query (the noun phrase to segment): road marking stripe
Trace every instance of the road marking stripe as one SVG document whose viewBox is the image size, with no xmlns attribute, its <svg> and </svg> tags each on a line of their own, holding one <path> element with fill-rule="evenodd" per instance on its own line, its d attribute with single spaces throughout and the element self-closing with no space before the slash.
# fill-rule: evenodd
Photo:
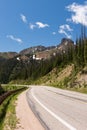
<svg viewBox="0 0 87 130">
<path fill-rule="evenodd" d="M 41 105 L 48 113 L 50 113 L 53 117 L 56 118 L 57 120 L 60 121 L 61 123 L 64 124 L 67 128 L 69 128 L 70 130 L 76 130 L 76 128 L 73 127 L 46 107 L 35 96 L 33 91 L 31 93 L 33 97 L 38 102 L 39 105 Z M 32 89 L 33 90 L 33 89 Z"/>
</svg>

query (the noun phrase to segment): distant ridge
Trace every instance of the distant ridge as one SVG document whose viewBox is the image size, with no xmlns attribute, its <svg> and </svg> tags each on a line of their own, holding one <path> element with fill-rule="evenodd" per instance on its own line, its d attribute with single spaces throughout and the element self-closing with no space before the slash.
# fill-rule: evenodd
<svg viewBox="0 0 87 130">
<path fill-rule="evenodd" d="M 27 59 L 30 58 L 28 57 L 35 54 L 36 55 L 40 57 L 41 58 L 45 58 L 46 60 L 46 56 L 48 58 L 52 55 L 57 53 L 61 53 L 63 51 L 67 51 L 69 48 L 74 47 L 74 43 L 71 39 L 65 38 L 62 39 L 60 44 L 56 46 L 49 46 L 47 47 L 40 45 L 28 48 L 25 49 L 19 52 L 20 53 L 14 52 L 0 52 L 0 58 L 10 59 L 16 57 L 21 57 L 21 59 L 24 59 L 22 60 Z"/>
</svg>

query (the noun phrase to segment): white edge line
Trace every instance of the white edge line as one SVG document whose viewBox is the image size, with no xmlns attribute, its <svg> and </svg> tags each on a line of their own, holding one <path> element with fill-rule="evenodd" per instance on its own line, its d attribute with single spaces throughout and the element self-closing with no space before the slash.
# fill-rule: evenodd
<svg viewBox="0 0 87 130">
<path fill-rule="evenodd" d="M 33 90 L 31 93 L 33 97 L 38 103 L 40 105 L 49 113 L 59 121 L 64 125 L 71 130 L 75 130 L 77 129 L 73 127 L 61 118 L 54 113 L 42 104 L 34 95 Z"/>
</svg>

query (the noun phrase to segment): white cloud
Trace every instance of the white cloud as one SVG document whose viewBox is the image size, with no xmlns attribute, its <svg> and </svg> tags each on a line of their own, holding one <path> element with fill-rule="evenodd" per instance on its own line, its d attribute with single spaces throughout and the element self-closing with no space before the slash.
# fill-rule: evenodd
<svg viewBox="0 0 87 130">
<path fill-rule="evenodd" d="M 19 43 L 23 43 L 22 39 L 14 37 L 13 35 L 7 35 L 7 39 L 8 38 Z"/>
<path fill-rule="evenodd" d="M 38 28 L 42 28 L 49 27 L 49 25 L 48 24 L 44 24 L 41 22 L 36 22 L 36 24 Z"/>
<path fill-rule="evenodd" d="M 63 24 L 65 25 L 61 25 L 59 28 L 58 32 L 61 34 L 66 34 L 64 35 L 68 38 L 71 38 L 71 35 L 69 33 L 73 31 L 72 27 L 71 29 L 70 26 L 67 24 Z"/>
<path fill-rule="evenodd" d="M 87 2 L 86 2 L 82 5 L 75 3 L 73 3 L 70 5 L 66 7 L 70 13 L 71 11 L 72 13 L 71 18 L 68 18 L 67 21 L 71 21 L 77 24 L 79 24 L 79 23 L 84 25 L 87 26 Z"/>
<path fill-rule="evenodd" d="M 56 35 L 56 32 L 52 32 L 53 35 Z"/>
<path fill-rule="evenodd" d="M 27 20 L 25 15 L 21 14 L 20 16 L 22 21 L 25 23 L 27 23 Z"/>
<path fill-rule="evenodd" d="M 68 24 L 63 24 L 65 25 L 61 25 L 60 28 L 60 29 L 68 31 L 70 31 L 70 32 L 74 30 L 71 28 L 70 27 Z"/>
<path fill-rule="evenodd" d="M 39 28 L 45 28 L 50 26 L 48 24 L 44 24 L 41 22 L 37 22 L 34 24 L 30 23 L 29 25 L 30 29 L 34 30 L 32 29 L 37 28 L 41 29 Z"/>
<path fill-rule="evenodd" d="M 31 23 L 29 25 L 30 29 L 34 30 L 33 29 L 37 26 Z"/>
<path fill-rule="evenodd" d="M 66 31 L 62 30 L 59 30 L 59 33 L 64 34 L 66 34 L 64 35 L 68 38 L 71 38 L 71 34 L 70 36 Z"/>
</svg>

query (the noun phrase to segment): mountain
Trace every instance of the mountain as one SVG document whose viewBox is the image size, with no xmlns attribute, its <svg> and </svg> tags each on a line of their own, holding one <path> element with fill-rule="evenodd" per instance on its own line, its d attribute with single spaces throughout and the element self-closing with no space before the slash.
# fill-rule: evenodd
<svg viewBox="0 0 87 130">
<path fill-rule="evenodd" d="M 37 46 L 36 46 L 25 49 L 21 51 L 20 52 L 19 54 L 23 55 L 30 54 L 34 54 L 38 52 L 41 52 L 46 50 L 50 50 L 56 47 L 54 46 L 50 46 L 46 47 L 41 45 Z"/>
<path fill-rule="evenodd" d="M 75 45 L 74 42 L 70 39 L 64 38 L 60 41 L 62 42 L 56 46 L 48 46 L 50 47 L 38 46 L 32 47 L 25 49 L 18 53 L 14 52 L 10 52 L 0 53 L 0 83 L 21 83 L 29 84 L 33 83 L 40 84 L 46 83 L 44 84 L 60 87 L 67 87 L 71 89 L 76 88 L 76 89 L 80 87 L 81 89 L 84 85 L 84 92 L 87 88 L 87 44 L 87 39 L 78 39 L 78 40 Z"/>
<path fill-rule="evenodd" d="M 74 48 L 74 42 L 70 39 L 64 38 L 62 39 L 60 44 L 56 46 L 50 46 L 46 47 L 39 45 L 41 46 L 37 46 L 29 48 L 23 50 L 18 54 L 23 55 L 31 56 L 29 55 L 35 55 L 34 60 L 36 57 L 36 60 L 44 59 L 48 59 L 55 55 L 59 53 L 66 52 L 67 52 L 68 49 Z"/>
<path fill-rule="evenodd" d="M 62 39 L 60 44 L 56 46 L 47 46 L 49 47 L 41 46 L 41 45 L 28 48 L 23 50 L 18 53 L 14 52 L 0 52 L 0 60 L 3 59 L 9 59 L 14 58 L 14 57 L 18 59 L 19 58 L 22 60 L 27 60 L 31 58 L 32 55 L 32 58 L 34 54 L 36 57 L 36 59 L 47 59 L 54 55 L 57 55 L 55 54 L 60 53 L 64 51 L 64 52 L 73 47 L 74 47 L 74 42 L 70 39 L 64 38 Z"/>
<path fill-rule="evenodd" d="M 24 55 L 29 54 L 33 54 L 37 52 L 43 51 L 47 48 L 45 47 L 40 45 L 38 46 L 32 47 L 25 49 L 19 52 L 21 53 L 18 54 Z"/>
<path fill-rule="evenodd" d="M 18 54 L 15 52 L 0 52 L 0 58 L 9 59 L 14 57 Z"/>
<path fill-rule="evenodd" d="M 54 50 L 58 49 L 56 50 L 62 50 L 60 51 L 65 50 L 66 50 L 71 47 L 74 46 L 74 42 L 70 39 L 66 38 L 64 38 L 62 39 L 60 44 L 56 46 L 49 46 L 47 47 L 39 45 L 39 46 L 32 47 L 25 49 L 21 51 L 20 52 L 19 54 L 23 55 L 30 54 L 34 54 L 39 52 L 50 51 L 54 49 Z"/>
<path fill-rule="evenodd" d="M 52 70 L 55 67 L 61 64 L 63 64 L 63 62 L 68 62 L 67 59 L 67 57 L 69 61 L 70 57 L 72 61 L 71 52 L 72 51 L 67 51 L 71 48 L 74 47 L 74 42 L 72 40 L 64 38 L 63 40 L 62 38 L 60 45 L 56 46 L 52 46 L 46 47 L 40 45 L 38 46 L 28 48 L 23 50 L 18 53 L 14 52 L 8 52 L 0 53 L 0 82 L 2 83 L 6 83 L 12 80 L 23 79 L 27 79 L 32 80 L 30 79 L 35 79 L 46 74 Z M 66 57 L 66 61 L 65 61 L 63 57 Z M 63 53 L 64 51 L 64 55 Z M 69 55 L 71 56 L 68 56 Z"/>
<path fill-rule="evenodd" d="M 45 47 L 45 50 L 44 51 L 36 52 L 36 58 L 39 59 L 48 59 L 52 57 L 53 56 L 55 56 L 62 53 L 68 53 L 68 50 L 72 50 L 75 46 L 73 41 L 70 39 L 64 38 L 62 39 L 60 44 L 56 46 Z"/>
<path fill-rule="evenodd" d="M 62 51 L 66 51 L 71 48 L 74 47 L 74 42 L 70 39 L 64 38 L 60 41 L 62 42 L 57 46 L 58 50 Z"/>
</svg>

